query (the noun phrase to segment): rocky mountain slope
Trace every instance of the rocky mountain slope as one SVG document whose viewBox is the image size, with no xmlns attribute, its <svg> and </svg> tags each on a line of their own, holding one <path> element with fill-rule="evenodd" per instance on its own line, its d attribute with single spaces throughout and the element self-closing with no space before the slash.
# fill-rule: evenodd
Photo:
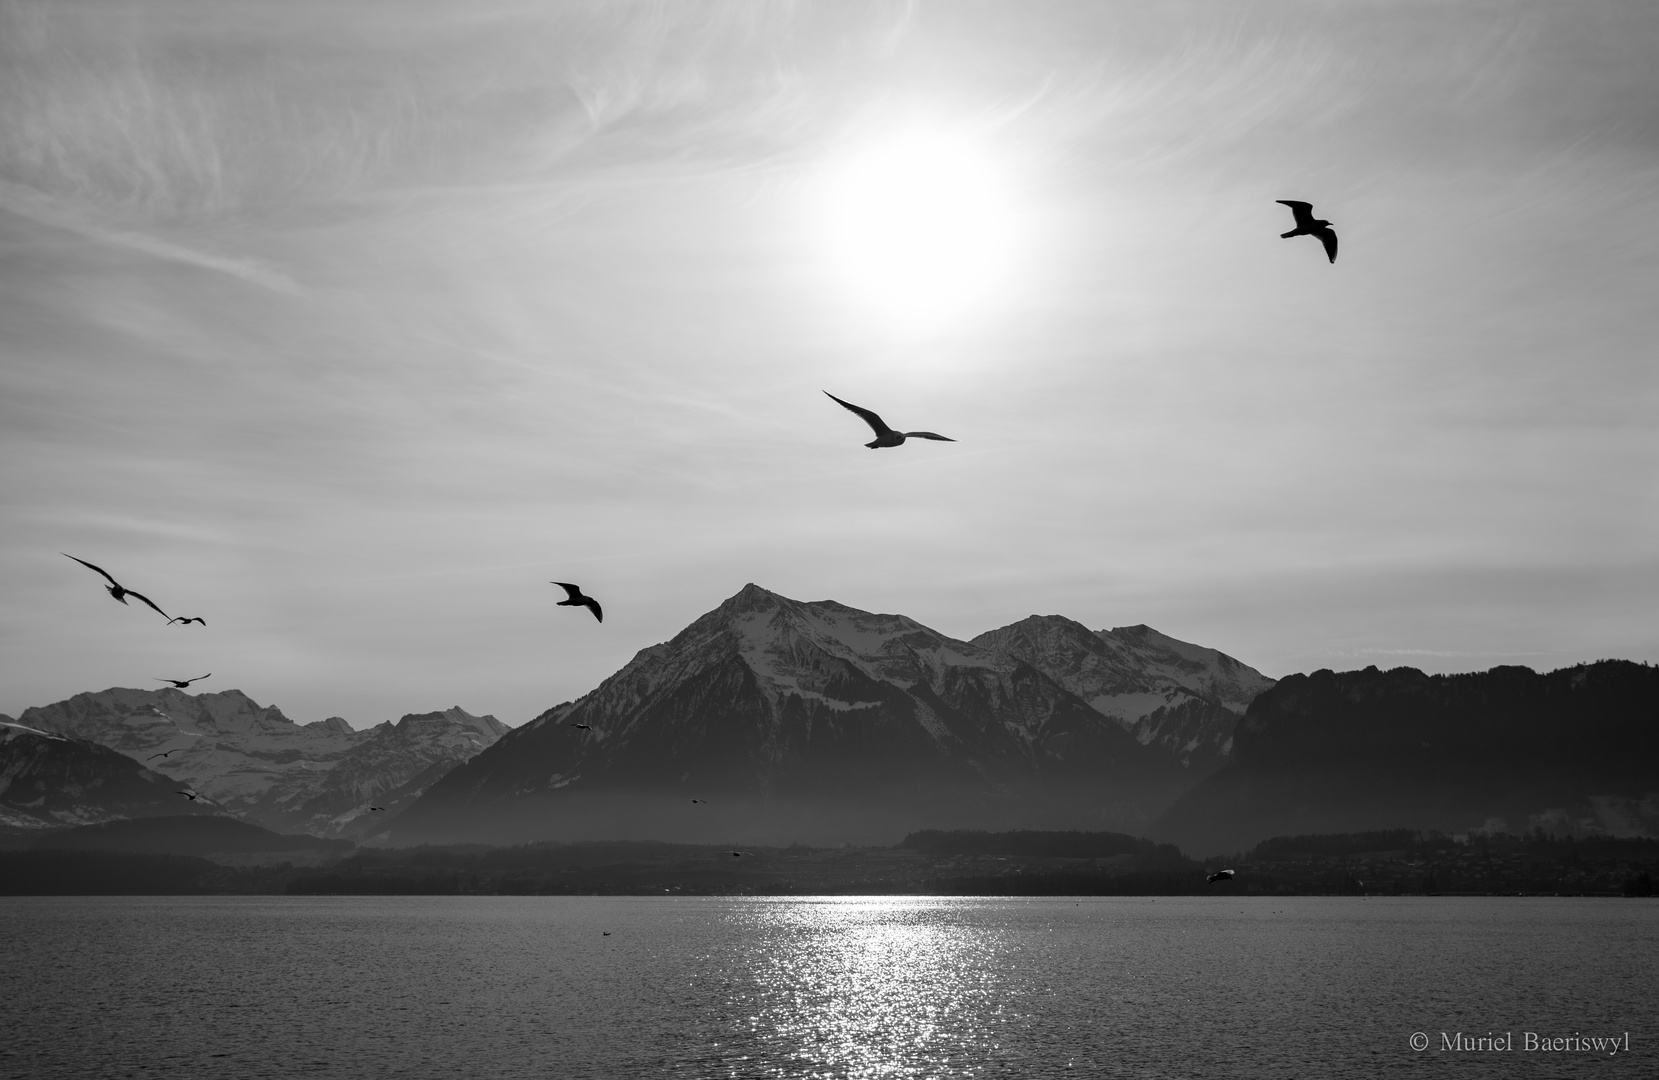
<svg viewBox="0 0 1659 1080">
<path fill-rule="evenodd" d="M 396 807 L 371 815 L 370 802 L 394 794 L 406 804 L 425 787 L 411 788 L 422 777 L 428 785 L 447 769 L 493 743 L 508 729 L 492 716 L 475 717 L 458 708 L 406 717 L 359 732 L 337 717 L 304 725 L 293 723 L 275 707 L 262 707 L 237 690 L 195 695 L 173 688 L 158 690 L 113 688 L 26 710 L 19 722 L 44 731 L 97 743 L 139 761 L 160 766 L 238 817 L 278 831 L 303 831 L 322 836 L 361 836 L 377 830 Z"/>
<path fill-rule="evenodd" d="M 831 601 L 797 602 L 751 584 L 664 644 L 647 648 L 590 694 L 546 712 L 444 777 L 391 826 L 392 842 L 604 837 L 625 838 L 890 842 L 917 828 L 1043 826 L 1140 829 L 1189 782 L 1167 752 L 1141 744 L 1120 725 L 1031 664 L 1011 654 L 952 639 L 901 615 L 872 614 Z"/>
<path fill-rule="evenodd" d="M 6 719 L 0 722 L 0 833 L 35 834 L 68 826 L 88 825 L 116 819 L 182 815 L 214 815 L 217 811 L 175 793 L 183 784 L 171 777 L 151 770 L 128 757 L 97 744 L 57 735 Z"/>
<path fill-rule="evenodd" d="M 1410 668 L 1288 676 L 1252 702 L 1236 734 L 1233 760 L 1190 791 L 1155 824 L 1151 834 L 1197 854 L 1239 851 L 1271 836 L 1409 828 L 1457 833 L 1486 831 L 1575 833 L 1585 835 L 1659 835 L 1659 668 L 1623 661 L 1605 661 L 1539 674 L 1523 667 L 1499 667 L 1483 673 L 1431 676 Z"/>
<path fill-rule="evenodd" d="M 1143 625 L 1095 631 L 1062 616 L 1035 616 L 975 637 L 971 643 L 1027 662 L 1120 724 L 1142 744 L 1160 747 L 1201 776 L 1220 766 L 1230 754 L 1235 726 L 1252 699 L 1273 685 L 1274 680 L 1219 651 L 1180 641 Z"/>
</svg>

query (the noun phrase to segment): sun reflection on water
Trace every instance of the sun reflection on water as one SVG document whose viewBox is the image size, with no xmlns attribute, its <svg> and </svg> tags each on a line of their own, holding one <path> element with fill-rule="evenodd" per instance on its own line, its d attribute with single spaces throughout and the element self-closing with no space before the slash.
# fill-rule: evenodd
<svg viewBox="0 0 1659 1080">
<path fill-rule="evenodd" d="M 919 1077 L 970 1072 L 998 1053 L 997 1031 L 1005 1008 L 999 962 L 1007 951 L 1003 933 L 978 922 L 971 933 L 957 906 L 937 899 L 860 897 L 758 903 L 744 912 L 748 932 L 765 940 L 765 946 L 752 952 L 754 1000 L 745 1003 L 750 1036 L 773 1046 L 772 1059 L 787 1058 L 789 1076 L 870 1078 Z"/>
</svg>

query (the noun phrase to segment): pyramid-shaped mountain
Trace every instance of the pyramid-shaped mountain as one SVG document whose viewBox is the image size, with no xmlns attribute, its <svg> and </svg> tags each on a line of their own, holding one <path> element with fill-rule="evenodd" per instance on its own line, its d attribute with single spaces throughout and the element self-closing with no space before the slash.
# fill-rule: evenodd
<svg viewBox="0 0 1659 1080">
<path fill-rule="evenodd" d="M 1142 744 L 1161 747 L 1200 777 L 1222 765 L 1230 755 L 1235 728 L 1251 701 L 1275 681 L 1220 651 L 1177 640 L 1144 625 L 1094 631 L 1066 617 L 1037 615 L 973 638 L 974 645 L 1011 655 L 1032 665 L 1121 725 Z"/>
<path fill-rule="evenodd" d="M 872 614 L 831 601 L 797 602 L 751 584 L 664 644 L 648 648 L 587 696 L 547 711 L 442 778 L 390 826 L 393 843 L 642 837 L 726 842 L 891 842 L 914 829 L 1052 827 L 1133 830 L 1143 826 L 1190 783 L 1175 760 L 1158 747 L 1146 746 L 1071 690 L 1018 656 L 947 637 L 902 615 Z"/>
</svg>

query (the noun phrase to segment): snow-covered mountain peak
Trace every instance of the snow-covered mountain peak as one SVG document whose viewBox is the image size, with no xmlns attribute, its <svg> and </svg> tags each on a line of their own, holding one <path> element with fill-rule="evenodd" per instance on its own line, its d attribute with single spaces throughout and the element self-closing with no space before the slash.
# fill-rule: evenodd
<svg viewBox="0 0 1659 1080">
<path fill-rule="evenodd" d="M 1150 669 L 1216 700 L 1241 716 L 1252 699 L 1277 682 L 1220 651 L 1173 638 L 1143 624 L 1098 631 L 1098 637 L 1104 642 L 1119 649 L 1122 654 L 1135 655 Z"/>
<path fill-rule="evenodd" d="M 112 688 L 98 693 L 84 693 L 52 705 L 25 710 L 21 723 L 48 733 L 82 739 L 112 749 L 140 763 L 164 767 L 168 775 L 190 784 L 223 808 L 269 827 L 328 830 L 330 819 L 370 798 L 382 798 L 413 783 L 421 790 L 444 771 L 492 744 L 509 729 L 493 716 L 474 716 L 457 707 L 440 712 L 414 714 L 358 732 L 338 716 L 299 726 L 274 706 L 262 707 L 238 690 L 193 694 L 172 688 L 159 690 Z"/>
<path fill-rule="evenodd" d="M 962 641 L 952 640 L 903 615 L 870 613 L 833 601 L 796 601 L 750 585 L 707 616 L 705 646 L 712 652 L 735 651 L 775 703 L 779 693 L 803 693 L 851 707 L 859 703 L 836 696 L 834 685 L 845 681 L 848 666 L 869 679 L 891 682 L 907 688 L 936 679 L 949 667 L 1008 668 L 1006 659 Z"/>
<path fill-rule="evenodd" d="M 1063 616 L 1034 616 L 975 637 L 974 644 L 1020 658 L 1048 675 L 1146 743 L 1159 743 L 1189 765 L 1213 765 L 1230 753 L 1233 731 L 1250 700 L 1275 682 L 1220 651 L 1183 642 L 1143 625 L 1096 631 Z"/>
</svg>

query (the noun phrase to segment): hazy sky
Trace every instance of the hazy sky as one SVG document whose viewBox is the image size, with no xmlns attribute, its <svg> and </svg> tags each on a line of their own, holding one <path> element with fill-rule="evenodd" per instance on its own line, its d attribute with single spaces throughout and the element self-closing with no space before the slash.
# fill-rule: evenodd
<svg viewBox="0 0 1659 1080">
<path fill-rule="evenodd" d="M 239 689 L 305 723 L 338 713 L 357 726 L 457 704 L 516 724 L 579 694 L 751 581 L 786 595 L 905 614 L 964 639 L 1034 613 L 1067 615 L 1095 628 L 1140 623 L 1232 654 L 1271 675 L 1373 664 L 1453 671 L 1659 654 L 1659 4 L 1630 2 L 799 3 L 9 2 L 0 24 L 0 712 L 113 686 L 214 673 L 194 691 Z M 869 431 L 821 390 L 960 441 L 869 451 Z M 118 606 L 62 551 L 90 560 L 204 629 Z M 1341 236 L 1337 265 L 1292 227 L 1279 198 L 1309 199 Z M 606 606 L 605 624 L 557 601 L 550 579 L 578 581 Z"/>
</svg>

